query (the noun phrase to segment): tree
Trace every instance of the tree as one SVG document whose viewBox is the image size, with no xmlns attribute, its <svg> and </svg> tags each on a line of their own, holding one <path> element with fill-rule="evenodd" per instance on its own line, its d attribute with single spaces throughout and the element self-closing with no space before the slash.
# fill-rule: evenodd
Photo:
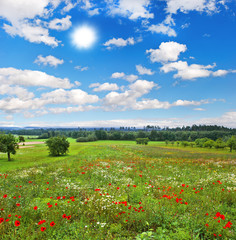
<svg viewBox="0 0 236 240">
<path fill-rule="evenodd" d="M 16 149 L 20 148 L 19 147 L 17 143 L 17 139 L 11 134 L 1 134 L 0 137 L 0 152 L 2 152 L 7 153 L 8 159 L 9 162 L 11 160 L 10 156 L 11 152 L 12 154 L 16 154 Z"/>
<path fill-rule="evenodd" d="M 233 149 L 236 150 L 236 137 L 234 136 L 232 136 L 229 140 L 228 138 L 227 145 L 230 149 L 230 151 L 231 153 Z"/>
<path fill-rule="evenodd" d="M 25 140 L 24 136 L 19 136 L 19 143 L 23 142 L 23 145 L 26 145 L 24 144 Z"/>
<path fill-rule="evenodd" d="M 62 136 L 56 136 L 58 137 L 53 137 L 49 138 L 46 142 L 47 147 L 48 145 L 49 153 L 53 156 L 57 156 L 66 154 L 68 151 L 70 144 L 67 140 L 66 137 Z"/>
</svg>

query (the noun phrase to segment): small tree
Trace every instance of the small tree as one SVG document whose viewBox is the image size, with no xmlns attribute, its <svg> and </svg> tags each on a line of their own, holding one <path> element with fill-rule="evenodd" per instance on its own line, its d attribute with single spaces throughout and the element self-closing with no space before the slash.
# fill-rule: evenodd
<svg viewBox="0 0 236 240">
<path fill-rule="evenodd" d="M 19 136 L 19 143 L 23 142 L 23 145 L 26 145 L 24 144 L 25 140 L 24 136 Z"/>
<path fill-rule="evenodd" d="M 17 143 L 17 139 L 11 134 L 1 134 L 0 137 L 0 152 L 2 152 L 7 153 L 8 159 L 9 162 L 11 160 L 10 156 L 11 152 L 12 154 L 16 154 L 16 149 L 20 148 L 19 147 Z"/>
<path fill-rule="evenodd" d="M 232 136 L 229 140 L 228 138 L 227 145 L 230 149 L 230 151 L 231 153 L 233 149 L 236 150 L 236 137 L 234 136 Z"/>
<path fill-rule="evenodd" d="M 62 136 L 56 136 L 58 137 L 53 137 L 49 138 L 46 142 L 47 147 L 48 145 L 49 153 L 53 156 L 57 156 L 66 154 L 68 151 L 70 144 L 67 140 L 66 137 Z"/>
</svg>

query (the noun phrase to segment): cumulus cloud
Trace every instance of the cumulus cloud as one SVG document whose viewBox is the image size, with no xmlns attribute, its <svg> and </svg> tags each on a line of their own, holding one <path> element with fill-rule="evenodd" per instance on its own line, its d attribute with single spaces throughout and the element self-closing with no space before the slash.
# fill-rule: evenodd
<svg viewBox="0 0 236 240">
<path fill-rule="evenodd" d="M 154 14 L 149 12 L 149 8 L 151 1 L 149 0 L 128 0 L 130 1 L 124 0 L 119 0 L 117 3 L 114 1 L 107 0 L 106 2 L 107 2 L 109 10 L 109 14 L 112 15 L 121 15 L 119 16 L 127 17 L 132 20 L 135 20 L 139 18 L 145 19 L 154 18 Z"/>
<path fill-rule="evenodd" d="M 14 37 L 15 36 L 19 36 L 24 38 L 30 42 L 35 43 L 43 43 L 50 46 L 55 47 L 57 47 L 60 41 L 56 40 L 55 37 L 53 37 L 49 36 L 49 30 L 35 23 L 31 23 L 26 20 L 17 22 L 13 25 L 4 24 L 3 27 L 3 29 L 10 35 Z"/>
<path fill-rule="evenodd" d="M 164 35 L 168 35 L 170 37 L 176 37 L 177 35 L 175 31 L 171 26 L 163 24 L 164 23 L 159 23 L 161 24 L 153 25 L 149 26 L 148 29 L 150 31 L 153 33 L 160 33 Z"/>
<path fill-rule="evenodd" d="M 43 64 L 44 66 L 49 65 L 55 67 L 64 63 L 64 60 L 63 59 L 59 59 L 51 55 L 44 57 L 41 55 L 39 55 L 34 62 L 35 63 L 39 64 L 37 65 Z"/>
<path fill-rule="evenodd" d="M 152 72 L 151 69 L 148 69 L 144 67 L 141 65 L 136 65 L 136 69 L 140 75 L 152 75 L 156 72 Z"/>
<path fill-rule="evenodd" d="M 171 42 L 162 42 L 159 47 L 159 49 L 152 49 L 146 50 L 146 53 L 150 54 L 150 58 L 151 62 L 163 62 L 174 61 L 178 60 L 178 58 L 181 52 L 185 52 L 187 49 L 186 45 L 177 43 L 178 42 L 169 41 Z"/>
<path fill-rule="evenodd" d="M 136 102 L 137 98 L 138 98 L 151 91 L 151 89 L 155 87 L 157 85 L 153 82 L 151 82 L 144 80 L 139 80 L 134 83 L 130 85 L 129 86 L 129 90 L 126 91 L 122 93 L 114 92 L 114 91 L 106 95 L 104 99 L 103 98 L 104 105 L 109 107 L 110 108 L 115 109 L 120 106 L 122 106 L 125 108 L 123 109 L 131 108 Z"/>
<path fill-rule="evenodd" d="M 41 26 L 41 21 L 37 17 L 47 17 L 58 5 L 60 1 L 44 0 L 40 1 L 36 0 L 10 0 L 6 1 L 0 1 L 0 16 L 5 19 L 11 23 L 11 25 L 7 24 L 3 24 L 3 29 L 12 36 L 19 36 L 24 38 L 30 42 L 39 43 L 43 43 L 50 46 L 54 47 L 58 46 L 59 41 L 49 35 L 48 29 Z M 31 19 L 35 20 L 30 22 Z"/>
<path fill-rule="evenodd" d="M 109 50 L 113 47 L 124 47 L 128 45 L 134 45 L 135 43 L 135 41 L 133 37 L 131 38 L 129 38 L 125 40 L 126 39 L 120 38 L 114 38 L 109 40 L 102 45 L 106 46 Z"/>
<path fill-rule="evenodd" d="M 92 84 L 88 87 L 91 87 L 89 88 L 96 87 L 92 90 L 96 92 L 105 91 L 114 91 L 119 90 L 119 88 L 117 84 L 107 83 L 102 84 L 98 83 L 94 83 L 96 84 Z"/>
<path fill-rule="evenodd" d="M 223 76 L 234 71 L 222 70 L 218 70 L 214 72 L 215 71 L 209 70 L 212 69 L 216 66 L 215 64 L 211 65 L 204 66 L 204 65 L 195 64 L 187 65 L 189 64 L 185 61 L 177 61 L 179 62 L 168 63 L 164 64 L 161 68 L 161 72 L 162 70 L 165 74 L 166 73 L 174 71 L 178 71 L 177 72 L 174 76 L 174 78 L 180 78 L 184 80 L 194 80 L 197 78 L 213 76 L 214 77 L 218 77 Z"/>
<path fill-rule="evenodd" d="M 72 26 L 72 22 L 70 21 L 71 17 L 72 16 L 67 15 L 69 16 L 67 16 L 64 18 L 60 19 L 56 18 L 51 21 L 50 21 L 48 26 L 50 29 L 54 29 L 60 31 L 64 31 L 68 29 Z"/>
<path fill-rule="evenodd" d="M 27 89 L 17 86 L 11 86 L 7 84 L 3 84 L 1 85 L 0 86 L 0 95 L 17 96 L 19 99 L 24 100 L 30 99 L 34 97 L 34 94 L 32 92 L 28 92 Z"/>
<path fill-rule="evenodd" d="M 133 74 L 129 75 L 124 74 L 126 73 L 120 72 L 116 72 L 112 74 L 111 78 L 117 79 L 120 78 L 118 79 L 123 79 L 129 82 L 133 82 L 138 79 L 138 76 Z"/>
<path fill-rule="evenodd" d="M 44 103 L 45 104 L 66 104 L 79 105 L 83 105 L 89 103 L 94 103 L 98 102 L 99 99 L 98 96 L 94 95 L 90 95 L 84 91 L 80 89 L 74 89 L 67 91 L 63 89 L 57 89 L 53 91 L 45 93 L 42 94 L 41 99 Z"/>
<path fill-rule="evenodd" d="M 167 4 L 166 10 L 168 13 L 175 14 L 179 11 L 184 13 L 188 13 L 189 11 L 208 12 L 208 13 L 217 12 L 217 7 L 218 1 L 221 5 L 220 1 L 210 0 L 199 0 L 195 1 L 183 0 L 177 0 L 179 1 L 173 0 L 166 0 Z"/>
<path fill-rule="evenodd" d="M 116 72 L 112 74 L 111 78 L 115 78 L 115 79 L 119 78 L 123 78 L 125 75 L 125 73 L 123 72 Z"/>
<path fill-rule="evenodd" d="M 63 88 L 67 89 L 73 87 L 73 84 L 71 84 L 68 78 L 64 78 L 64 79 L 52 76 L 45 73 L 46 72 L 27 70 L 21 70 L 13 68 L 0 68 L 0 80 L 1 84 L 17 85 L 30 86 L 41 86 L 53 88 Z"/>
</svg>

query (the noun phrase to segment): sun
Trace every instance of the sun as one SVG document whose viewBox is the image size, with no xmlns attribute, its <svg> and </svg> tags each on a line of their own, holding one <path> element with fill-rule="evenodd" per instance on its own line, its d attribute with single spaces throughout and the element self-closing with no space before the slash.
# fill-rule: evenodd
<svg viewBox="0 0 236 240">
<path fill-rule="evenodd" d="M 97 39 L 96 32 L 92 27 L 84 25 L 85 26 L 80 26 L 76 28 L 72 35 L 72 40 L 74 45 L 78 48 L 84 49 L 88 49 L 88 48 L 92 47 L 96 40 Z"/>
</svg>

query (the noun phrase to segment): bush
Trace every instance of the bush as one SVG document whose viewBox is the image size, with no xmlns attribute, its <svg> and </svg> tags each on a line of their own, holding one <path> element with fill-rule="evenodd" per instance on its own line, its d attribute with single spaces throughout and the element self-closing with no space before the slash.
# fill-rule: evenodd
<svg viewBox="0 0 236 240">
<path fill-rule="evenodd" d="M 50 155 L 55 156 L 63 155 L 67 153 L 69 148 L 70 144 L 67 140 L 66 137 L 62 136 L 56 136 L 58 137 L 53 137 L 49 138 L 46 142 L 46 144 L 48 147 Z"/>
<path fill-rule="evenodd" d="M 148 144 L 149 140 L 148 138 L 137 138 L 136 141 L 137 144 L 141 144 L 146 145 Z"/>
<path fill-rule="evenodd" d="M 80 137 L 76 139 L 76 142 L 90 142 L 97 141 L 97 140 L 96 136 L 90 135 L 87 137 Z"/>
</svg>

